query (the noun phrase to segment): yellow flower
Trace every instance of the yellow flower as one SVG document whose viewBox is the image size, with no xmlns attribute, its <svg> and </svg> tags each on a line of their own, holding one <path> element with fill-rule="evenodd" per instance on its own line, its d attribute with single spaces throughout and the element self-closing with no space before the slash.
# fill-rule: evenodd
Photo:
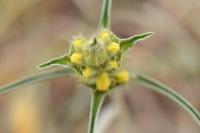
<svg viewBox="0 0 200 133">
<path fill-rule="evenodd" d="M 127 71 L 123 70 L 124 71 L 120 71 L 120 72 L 116 74 L 116 81 L 119 83 L 124 83 L 128 81 L 129 79 L 129 75 Z"/>
<path fill-rule="evenodd" d="M 81 65 L 82 63 L 83 57 L 81 53 L 73 53 L 70 58 L 71 62 L 77 64 Z"/>
<path fill-rule="evenodd" d="M 97 77 L 96 84 L 98 90 L 101 91 L 108 91 L 109 88 L 111 84 L 111 81 L 109 77 L 108 73 L 104 73 L 106 72 L 102 73 L 98 76 L 100 77 Z"/>
<path fill-rule="evenodd" d="M 99 38 L 105 41 L 109 40 L 110 38 L 110 32 L 105 30 L 106 31 L 101 31 L 99 35 Z"/>
<path fill-rule="evenodd" d="M 109 61 L 108 64 L 110 68 L 115 69 L 118 67 L 118 63 L 115 61 Z"/>
<path fill-rule="evenodd" d="M 83 48 L 85 41 L 82 39 L 75 39 L 72 43 L 72 44 L 76 50 L 80 49 L 84 49 Z"/>
<path fill-rule="evenodd" d="M 93 72 L 91 68 L 86 68 L 82 73 L 84 77 L 88 78 L 89 77 L 93 74 Z"/>
<path fill-rule="evenodd" d="M 120 49 L 120 45 L 117 43 L 113 42 L 107 47 L 107 51 L 111 54 L 116 54 Z"/>
</svg>

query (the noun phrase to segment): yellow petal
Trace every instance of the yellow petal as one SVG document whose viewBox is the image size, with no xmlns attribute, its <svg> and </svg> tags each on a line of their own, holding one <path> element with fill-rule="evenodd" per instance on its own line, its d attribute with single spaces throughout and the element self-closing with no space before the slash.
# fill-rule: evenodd
<svg viewBox="0 0 200 133">
<path fill-rule="evenodd" d="M 71 62 L 77 64 L 81 65 L 82 63 L 83 58 L 82 60 L 83 57 L 81 53 L 73 53 L 70 58 Z"/>
<path fill-rule="evenodd" d="M 129 79 L 129 75 L 127 71 L 123 70 L 124 71 L 120 71 L 120 72 L 116 74 L 116 81 L 119 83 L 124 83 L 128 81 Z"/>
<path fill-rule="evenodd" d="M 93 72 L 91 68 L 86 68 L 82 73 L 84 77 L 88 78 L 89 77 L 93 74 Z"/>
<path fill-rule="evenodd" d="M 101 91 L 108 91 L 109 88 L 111 84 L 111 81 L 108 74 L 104 72 L 105 73 L 101 73 L 99 77 L 97 77 L 96 84 L 98 90 Z"/>
<path fill-rule="evenodd" d="M 112 42 L 107 48 L 108 53 L 112 54 L 116 54 L 120 49 L 120 45 L 118 43 Z"/>
</svg>

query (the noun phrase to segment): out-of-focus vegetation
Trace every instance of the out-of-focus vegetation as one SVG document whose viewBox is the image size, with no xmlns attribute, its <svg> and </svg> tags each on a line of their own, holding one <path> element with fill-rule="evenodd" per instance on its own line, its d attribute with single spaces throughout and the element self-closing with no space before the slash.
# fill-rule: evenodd
<svg viewBox="0 0 200 133">
<path fill-rule="evenodd" d="M 147 73 L 171 86 L 191 101 L 200 110 L 200 93 L 199 89 L 200 83 L 200 30 L 198 12 L 200 8 L 200 1 L 196 0 L 176 0 L 172 1 L 164 0 L 114 0 L 112 12 L 113 23 L 112 28 L 115 33 L 122 37 L 127 37 L 133 34 L 143 33 L 145 31 L 155 31 L 154 37 L 135 47 L 134 51 L 130 51 L 129 56 L 125 59 L 128 63 L 127 68 L 133 71 L 137 71 Z M 94 0 L 1 0 L 0 5 L 0 63 L 1 67 L 0 82 L 0 86 L 26 75 L 38 72 L 35 68 L 36 65 L 47 60 L 51 57 L 57 57 L 67 51 L 68 45 L 67 41 L 74 34 L 82 33 L 90 36 L 93 31 L 95 31 L 100 13 L 101 1 Z M 87 129 L 88 114 L 89 108 L 89 90 L 77 85 L 75 79 L 61 78 L 32 86 L 0 96 L 0 133 L 63 133 L 67 132 L 80 133 L 85 133 Z M 116 93 L 110 96 L 103 108 L 97 130 L 98 133 L 106 132 L 113 133 L 198 133 L 200 130 L 190 117 L 175 104 L 159 95 L 134 85 L 132 89 L 116 90 Z"/>
</svg>

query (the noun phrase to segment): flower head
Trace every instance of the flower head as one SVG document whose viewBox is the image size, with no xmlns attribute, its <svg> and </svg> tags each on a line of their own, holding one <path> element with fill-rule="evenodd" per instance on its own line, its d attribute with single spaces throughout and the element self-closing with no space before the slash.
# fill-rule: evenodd
<svg viewBox="0 0 200 133">
<path fill-rule="evenodd" d="M 121 67 L 122 54 L 126 51 L 133 46 L 134 42 L 141 40 L 151 35 L 153 33 L 147 33 L 131 37 L 127 39 L 120 39 L 113 34 L 110 30 L 106 29 L 102 29 L 96 34 L 92 38 L 87 38 L 83 36 L 75 36 L 71 42 L 70 41 L 71 48 L 67 56 L 63 56 L 59 58 L 54 59 L 39 66 L 42 67 L 46 67 L 57 64 L 62 65 L 67 65 L 75 69 L 85 83 L 95 90 L 100 91 L 104 91 L 102 92 L 108 91 L 117 86 L 125 83 L 129 80 L 129 76 L 128 72 Z"/>
<path fill-rule="evenodd" d="M 112 39 L 116 36 L 113 33 L 107 30 L 103 29 L 103 30 L 99 32 L 96 36 L 87 40 L 88 39 L 81 39 L 79 38 L 72 41 L 71 44 L 73 46 L 71 51 L 70 54 L 70 61 L 78 72 L 79 72 L 82 77 L 86 78 L 86 80 L 85 81 L 95 89 L 99 91 L 107 91 L 111 89 L 111 88 L 124 83 L 129 80 L 128 79 L 128 74 L 121 70 L 120 61 L 121 63 L 121 54 L 122 54 L 119 42 L 115 39 Z M 82 49 L 80 50 L 77 53 L 77 49 Z M 121 73 L 117 72 L 121 71 Z"/>
</svg>

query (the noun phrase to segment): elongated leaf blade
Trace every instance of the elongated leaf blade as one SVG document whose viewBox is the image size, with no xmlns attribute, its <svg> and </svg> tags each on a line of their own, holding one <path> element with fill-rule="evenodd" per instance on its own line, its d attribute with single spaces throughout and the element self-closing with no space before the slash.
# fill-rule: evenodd
<svg viewBox="0 0 200 133">
<path fill-rule="evenodd" d="M 101 18 L 99 24 L 100 28 L 110 28 L 111 20 L 111 12 L 112 0 L 103 0 L 102 9 L 101 14 Z"/>
<path fill-rule="evenodd" d="M 68 66 L 68 65 L 70 61 L 69 57 L 67 56 L 63 56 L 56 58 L 44 63 L 39 65 L 40 66 L 37 66 L 38 69 L 42 69 L 50 67 L 56 65 L 64 66 Z"/>
<path fill-rule="evenodd" d="M 24 78 L 14 82 L 7 85 L 3 86 L 0 87 L 0 94 L 6 93 L 21 87 L 32 84 L 42 81 L 49 79 L 50 79 L 66 76 L 71 76 L 69 75 L 73 74 L 73 70 L 68 68 L 68 69 L 57 70 L 55 71 L 45 72 L 32 76 Z"/>
<path fill-rule="evenodd" d="M 141 75 L 133 75 L 133 80 L 137 83 L 141 85 L 145 86 L 167 97 L 172 100 L 179 105 L 195 119 L 198 124 L 199 126 L 200 124 L 200 114 L 198 110 L 187 100 L 179 94 L 169 87 L 156 80 L 151 78 L 147 76 Z"/>
<path fill-rule="evenodd" d="M 152 37 L 153 32 L 148 32 L 146 33 L 145 33 L 137 35 L 131 37 L 126 39 L 122 39 L 120 42 L 121 49 L 124 51 L 126 51 L 133 47 L 137 42 L 144 40 L 150 37 L 151 35 Z"/>
</svg>

